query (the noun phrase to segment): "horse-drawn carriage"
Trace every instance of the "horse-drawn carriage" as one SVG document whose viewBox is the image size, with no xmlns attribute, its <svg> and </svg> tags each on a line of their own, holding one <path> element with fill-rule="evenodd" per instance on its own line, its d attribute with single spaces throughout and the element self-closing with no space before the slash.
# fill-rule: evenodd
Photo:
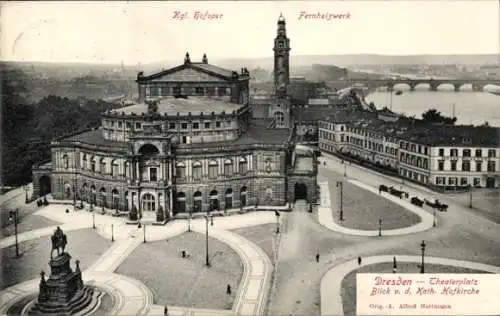
<svg viewBox="0 0 500 316">
<path fill-rule="evenodd" d="M 383 192 L 387 192 L 393 195 L 402 199 L 404 197 L 408 198 L 408 193 L 404 191 L 394 188 L 393 186 L 389 187 L 385 185 L 380 185 L 379 188 L 379 193 Z"/>
<path fill-rule="evenodd" d="M 424 200 L 421 199 L 417 197 L 412 197 L 411 199 L 411 203 L 414 205 L 421 207 L 423 207 L 424 203 Z"/>
<path fill-rule="evenodd" d="M 440 202 L 439 201 L 438 199 L 434 199 L 436 200 L 433 202 L 429 200 L 425 199 L 424 198 L 425 204 L 442 212 L 446 212 L 447 211 L 448 205 Z"/>
</svg>

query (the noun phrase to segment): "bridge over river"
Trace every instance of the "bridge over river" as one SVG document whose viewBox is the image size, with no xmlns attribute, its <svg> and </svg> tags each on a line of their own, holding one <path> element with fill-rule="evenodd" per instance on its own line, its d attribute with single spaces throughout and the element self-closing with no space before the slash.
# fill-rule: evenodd
<svg viewBox="0 0 500 316">
<path fill-rule="evenodd" d="M 475 92 L 480 92 L 484 91 L 484 87 L 488 85 L 495 85 L 500 87 L 500 79 L 435 79 L 431 78 L 427 79 L 400 78 L 396 79 L 364 79 L 352 79 L 329 81 L 329 83 L 336 84 L 346 84 L 350 86 L 357 84 L 361 84 L 371 89 L 382 87 L 387 87 L 389 91 L 393 90 L 395 85 L 400 84 L 404 84 L 409 85 L 410 91 L 414 91 L 417 86 L 421 84 L 429 84 L 429 91 L 436 91 L 440 85 L 446 84 L 453 85 L 456 92 L 460 91 L 461 87 L 465 85 L 472 85 L 472 90 Z"/>
</svg>

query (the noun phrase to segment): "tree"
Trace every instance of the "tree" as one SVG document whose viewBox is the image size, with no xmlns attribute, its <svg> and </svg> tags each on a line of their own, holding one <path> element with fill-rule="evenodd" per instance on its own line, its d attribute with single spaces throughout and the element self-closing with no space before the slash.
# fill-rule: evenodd
<svg viewBox="0 0 500 316">
<path fill-rule="evenodd" d="M 441 112 L 434 108 L 431 108 L 422 114 L 422 119 L 427 122 L 432 123 L 445 124 L 450 125 L 454 125 L 458 118 L 454 117 L 447 117 L 442 115 Z"/>
<path fill-rule="evenodd" d="M 52 95 L 43 98 L 34 104 L 27 104 L 24 96 L 30 89 L 28 77 L 21 71 L 16 69 L 12 70 L 4 68 L 2 72 L 3 79 L 1 83 L 2 92 L 1 97 L 2 109 L 2 177 L 4 184 L 15 186 L 24 184 L 31 181 L 32 165 L 50 160 L 50 142 L 53 138 L 66 135 L 72 132 L 92 127 L 98 127 L 101 119 L 100 113 L 117 106 L 100 100 L 88 100 L 84 98 L 77 100 L 72 100 L 63 97 Z"/>
</svg>

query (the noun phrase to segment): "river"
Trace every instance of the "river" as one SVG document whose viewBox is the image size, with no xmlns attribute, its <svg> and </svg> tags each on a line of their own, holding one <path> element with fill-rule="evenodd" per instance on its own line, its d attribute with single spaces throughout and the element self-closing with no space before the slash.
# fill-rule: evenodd
<svg viewBox="0 0 500 316">
<path fill-rule="evenodd" d="M 431 108 L 435 108 L 446 116 L 452 116 L 454 111 L 457 120 L 457 124 L 463 124 L 467 125 L 471 124 L 478 125 L 482 124 L 486 121 L 492 126 L 500 127 L 500 96 L 495 95 L 487 92 L 478 92 L 466 91 L 454 92 L 452 86 L 445 90 L 439 87 L 439 91 L 435 92 L 429 91 L 425 88 L 416 87 L 415 91 L 411 92 L 406 88 L 397 86 L 394 90 L 401 90 L 403 94 L 397 95 L 392 92 L 392 110 L 398 113 L 402 113 L 409 116 L 414 115 L 418 118 L 421 118 L 421 114 Z M 368 103 L 373 102 L 379 110 L 385 106 L 391 109 L 391 93 L 384 91 L 377 91 L 367 95 L 365 99 Z"/>
</svg>

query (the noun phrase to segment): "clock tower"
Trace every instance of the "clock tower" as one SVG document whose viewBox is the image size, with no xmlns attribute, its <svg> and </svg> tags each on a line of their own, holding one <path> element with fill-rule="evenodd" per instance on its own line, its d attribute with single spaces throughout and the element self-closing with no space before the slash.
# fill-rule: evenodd
<svg viewBox="0 0 500 316">
<path fill-rule="evenodd" d="M 270 116 L 274 118 L 276 123 L 276 128 L 286 128 L 290 127 L 291 115 L 290 111 L 291 107 L 287 91 L 289 83 L 289 63 L 290 41 L 286 34 L 286 23 L 284 17 L 280 15 L 277 25 L 277 35 L 274 41 L 274 45 L 273 49 L 274 53 L 274 99 L 270 108 Z"/>
</svg>

